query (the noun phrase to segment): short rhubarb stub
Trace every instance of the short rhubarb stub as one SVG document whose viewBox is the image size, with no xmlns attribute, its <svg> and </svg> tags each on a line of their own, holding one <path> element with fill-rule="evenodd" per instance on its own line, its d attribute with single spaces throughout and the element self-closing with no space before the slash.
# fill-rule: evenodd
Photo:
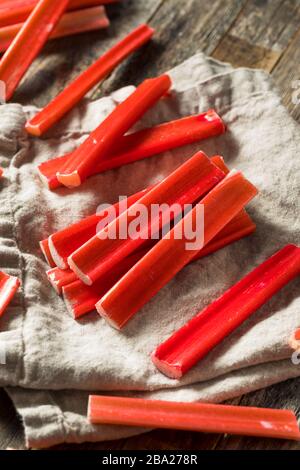
<svg viewBox="0 0 300 470">
<path fill-rule="evenodd" d="M 177 379 L 177 380 L 181 378 L 183 374 L 181 369 L 179 365 L 171 365 L 164 361 L 159 359 L 156 354 L 155 350 L 151 355 L 151 360 L 158 370 L 166 376 L 172 379 Z"/>
</svg>

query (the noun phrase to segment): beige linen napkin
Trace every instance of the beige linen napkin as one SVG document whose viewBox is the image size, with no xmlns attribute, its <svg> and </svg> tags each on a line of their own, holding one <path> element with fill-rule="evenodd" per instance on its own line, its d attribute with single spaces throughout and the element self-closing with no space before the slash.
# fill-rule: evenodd
<svg viewBox="0 0 300 470">
<path fill-rule="evenodd" d="M 169 380 L 157 371 L 148 356 L 156 346 L 201 309 L 270 255 L 288 243 L 300 243 L 300 223 L 297 213 L 300 193 L 298 152 L 300 144 L 300 129 L 281 104 L 268 75 L 261 71 L 236 69 L 198 54 L 170 72 L 173 79 L 172 99 L 164 100 L 147 113 L 138 127 L 146 126 L 214 108 L 222 115 L 228 127 L 227 134 L 92 177 L 78 190 L 60 189 L 51 193 L 39 180 L 36 169 L 40 162 L 74 149 L 133 88 L 129 87 L 94 102 L 84 102 L 42 140 L 29 138 L 23 130 L 25 119 L 37 110 L 14 104 L 0 106 L 0 165 L 7 167 L 5 179 L 0 181 L 0 268 L 19 276 L 23 282 L 23 288 L 0 322 L 0 346 L 6 353 L 6 364 L 0 365 L 0 385 L 6 387 L 24 421 L 27 445 L 41 447 L 65 441 L 71 442 L 112 439 L 136 433 L 141 430 L 107 426 L 90 426 L 85 417 L 88 391 L 123 393 L 175 400 L 209 400 L 218 402 L 300 374 L 300 366 L 292 363 L 288 339 L 300 322 L 299 279 L 287 286 L 196 366 L 180 381 Z M 222 154 L 228 166 L 240 169 L 261 191 L 248 208 L 258 227 L 255 234 L 187 267 L 138 313 L 122 332 L 115 331 L 93 312 L 77 322 L 70 318 L 62 301 L 48 284 L 45 274 L 46 265 L 39 250 L 38 242 L 53 232 L 93 212 L 101 202 L 113 203 L 122 195 L 131 194 L 161 179 L 200 148 L 210 155 Z"/>
</svg>

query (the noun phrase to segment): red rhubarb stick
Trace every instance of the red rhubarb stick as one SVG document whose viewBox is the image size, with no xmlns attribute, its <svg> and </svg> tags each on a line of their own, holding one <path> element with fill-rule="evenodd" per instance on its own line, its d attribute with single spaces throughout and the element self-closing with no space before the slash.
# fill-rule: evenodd
<svg viewBox="0 0 300 470">
<path fill-rule="evenodd" d="M 86 285 L 79 280 L 73 282 L 73 283 L 63 286 L 62 289 L 64 300 L 67 308 L 71 315 L 76 319 L 93 310 L 95 310 L 95 305 L 103 295 L 109 291 L 115 284 L 145 253 L 144 249 L 143 251 L 135 253 L 126 258 L 120 263 L 114 267 L 107 273 L 101 277 L 91 286 Z"/>
<path fill-rule="evenodd" d="M 168 91 L 171 85 L 171 81 L 169 75 L 163 75 L 157 78 L 145 80 L 127 99 L 117 106 L 114 110 L 90 135 L 83 143 L 72 155 L 66 164 L 57 174 L 58 181 L 68 187 L 79 186 L 88 176 L 93 170 L 98 161 L 108 155 L 119 138 L 125 134 L 143 115 L 150 108 Z"/>
<path fill-rule="evenodd" d="M 20 280 L 17 278 L 4 273 L 0 271 L 0 317 L 1 317 L 14 296 L 20 285 Z"/>
<path fill-rule="evenodd" d="M 96 305 L 98 312 L 115 328 L 120 329 L 163 287 L 190 261 L 194 258 L 201 247 L 194 248 L 188 245 L 191 241 L 187 227 L 192 226 L 196 234 L 192 241 L 205 247 L 242 209 L 257 193 L 256 188 L 237 171 L 231 171 L 225 178 L 204 197 L 200 204 L 204 213 L 204 225 L 202 217 L 199 217 L 199 204 L 188 214 L 137 263 Z M 203 240 L 198 240 L 200 228 L 203 228 Z"/>
<path fill-rule="evenodd" d="M 67 269 L 68 267 L 67 258 L 76 250 L 95 235 L 99 230 L 99 223 L 107 220 L 108 214 L 107 210 L 103 209 L 102 211 L 86 218 L 51 235 L 48 240 L 50 252 L 56 265 L 61 269 Z M 130 196 L 121 202 L 114 205 L 112 209 L 113 209 L 117 217 L 129 208 L 151 189 L 151 186 Z"/>
<path fill-rule="evenodd" d="M 65 13 L 48 38 L 53 39 L 91 31 L 109 27 L 109 21 L 106 15 L 104 7 L 100 6 L 100 7 L 89 8 L 77 11 Z M 5 52 L 8 48 L 22 27 L 24 23 L 19 23 L 0 28 L 0 52 Z"/>
<path fill-rule="evenodd" d="M 60 295 L 62 292 L 62 288 L 78 280 L 78 279 L 74 273 L 70 270 L 62 270 L 58 267 L 54 267 L 46 272 L 49 281 L 52 286 L 56 292 Z"/>
<path fill-rule="evenodd" d="M 39 0 L 5 0 L 0 2 L 0 27 L 4 27 L 8 25 L 12 25 L 26 21 L 26 20 L 32 11 L 36 6 Z M 70 0 L 68 5 L 67 10 L 74 10 L 97 6 L 105 4 L 112 3 L 118 0 Z"/>
<path fill-rule="evenodd" d="M 44 108 L 44 109 L 27 122 L 25 127 L 28 133 L 36 136 L 40 136 L 56 123 L 82 99 L 90 89 L 102 80 L 126 58 L 136 50 L 150 40 L 153 35 L 154 30 L 144 23 L 133 31 L 104 54 L 86 70 L 82 73 Z M 97 140 L 96 134 L 92 139 Z M 102 146 L 99 151 L 103 151 Z"/>
<path fill-rule="evenodd" d="M 93 284 L 97 279 L 127 256 L 143 245 L 153 234 L 158 232 L 160 228 L 178 216 L 187 204 L 191 204 L 201 197 L 217 184 L 224 176 L 223 172 L 211 162 L 203 152 L 198 152 L 161 182 L 156 185 L 135 204 L 114 221 L 110 223 L 104 231 L 100 232 L 72 254 L 68 259 L 69 266 L 83 282 L 89 285 Z M 138 222 L 139 232 L 131 236 L 130 229 L 138 220 L 141 208 L 148 213 L 143 222 Z M 162 210 L 155 214 L 152 210 L 154 205 Z M 174 211 L 169 211 L 171 206 Z"/>
<path fill-rule="evenodd" d="M 101 299 L 133 265 L 142 258 L 151 247 L 148 248 L 130 256 L 117 265 L 109 274 L 109 278 L 112 282 L 107 281 L 108 277 L 106 274 L 95 282 L 92 286 L 87 286 L 78 279 L 69 285 L 69 276 L 72 271 L 60 271 L 60 278 L 54 287 L 58 290 L 62 288 L 64 299 L 68 310 L 74 318 L 78 318 L 95 309 L 95 304 L 101 300 Z M 233 219 L 229 223 L 206 247 L 199 251 L 192 261 L 194 261 L 212 253 L 237 240 L 254 232 L 256 227 L 249 216 L 245 211 L 243 211 Z M 126 264 L 124 269 L 119 267 Z M 129 260 L 133 261 L 130 266 Z M 63 273 L 67 273 L 65 276 Z"/>
<path fill-rule="evenodd" d="M 228 290 L 217 300 L 203 310 L 156 349 L 152 355 L 152 360 L 158 369 L 169 377 L 178 379 L 184 374 L 235 329 L 290 281 L 300 274 L 300 248 L 293 245 L 288 245 L 252 271 L 240 281 Z"/>
<path fill-rule="evenodd" d="M 100 161 L 92 168 L 92 172 L 89 176 L 141 160 L 174 148 L 194 143 L 204 139 L 219 135 L 225 132 L 225 126 L 222 120 L 213 109 L 199 115 L 185 117 L 174 121 L 168 122 L 127 135 L 120 138 L 111 155 Z M 38 166 L 41 179 L 50 189 L 55 189 L 61 185 L 58 181 L 56 175 L 66 163 L 72 154 L 68 154 L 45 162 Z"/>
<path fill-rule="evenodd" d="M 148 428 L 163 428 L 214 433 L 221 433 L 263 437 L 299 440 L 300 434 L 296 416 L 292 411 L 225 405 L 201 403 L 186 403 L 139 399 L 135 398 L 103 396 L 89 396 L 88 419 L 93 424 L 103 424 L 133 426 Z"/>
<path fill-rule="evenodd" d="M 3 56 L 0 62 L 0 79 L 5 83 L 6 91 L 6 100 L 8 100 L 13 96 L 14 92 L 25 73 L 42 48 L 64 12 L 68 4 L 68 0 L 60 0 L 60 2 L 53 2 L 53 0 L 40 0 Z"/>
<path fill-rule="evenodd" d="M 56 265 L 52 257 L 49 246 L 49 242 L 48 239 L 45 239 L 39 242 L 40 248 L 48 264 L 51 268 L 54 268 Z"/>
</svg>

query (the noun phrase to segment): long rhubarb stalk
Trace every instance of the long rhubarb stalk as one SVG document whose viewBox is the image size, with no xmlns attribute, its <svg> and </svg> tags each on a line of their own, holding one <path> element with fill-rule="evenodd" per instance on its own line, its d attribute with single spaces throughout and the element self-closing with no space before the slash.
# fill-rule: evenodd
<svg viewBox="0 0 300 470">
<path fill-rule="evenodd" d="M 96 128 L 77 150 L 73 153 L 66 164 L 57 174 L 58 180 L 64 185 L 68 187 L 79 186 L 89 175 L 93 170 L 97 162 L 108 155 L 117 141 L 122 136 L 142 117 L 144 113 L 156 103 L 169 89 L 171 85 L 171 78 L 167 75 L 163 75 L 157 78 L 145 80 L 127 99 L 117 106 L 113 112 Z"/>
<path fill-rule="evenodd" d="M 122 397 L 104 396 L 90 396 L 88 406 L 88 419 L 93 424 L 104 424 L 134 426 L 146 428 L 164 428 L 214 433 L 223 433 L 252 436 L 300 440 L 300 433 L 295 414 L 291 411 L 215 404 L 170 402 L 164 401 Z"/>
<path fill-rule="evenodd" d="M 4 27 L 8 25 L 12 25 L 26 21 L 26 20 L 32 11 L 36 6 L 39 0 L 8 0 L 0 2 L 0 27 Z M 112 3 L 118 0 L 70 0 L 66 10 L 74 10 L 97 6 L 105 4 Z"/>
<path fill-rule="evenodd" d="M 101 211 L 91 216 L 89 216 L 74 224 L 51 235 L 48 240 L 49 248 L 52 257 L 56 265 L 61 269 L 67 269 L 68 267 L 67 258 L 76 250 L 95 235 L 99 231 L 98 224 L 108 217 L 106 208 Z M 121 203 L 117 203 L 113 206 L 116 216 L 118 216 L 130 207 L 151 189 L 151 186 L 126 198 L 126 204 L 124 199 Z"/>
<path fill-rule="evenodd" d="M 156 349 L 152 355 L 152 360 L 158 369 L 169 377 L 178 379 L 189 370 L 228 335 L 289 282 L 300 274 L 300 248 L 293 245 L 288 245 L 260 265 L 227 291 L 217 300 L 203 310 Z"/>
<path fill-rule="evenodd" d="M 127 258 L 117 265 L 109 274 L 109 278 L 112 282 L 107 282 L 108 277 L 106 275 L 99 279 L 91 286 L 85 285 L 81 280 L 77 280 L 70 284 L 69 282 L 72 271 L 64 271 L 60 270 L 52 280 L 52 284 L 58 292 L 62 289 L 64 299 L 68 310 L 74 318 L 78 318 L 95 309 L 95 305 L 119 280 L 133 265 L 143 257 L 150 248 L 147 248 Z M 192 261 L 194 261 L 210 254 L 238 240 L 243 237 L 253 233 L 256 227 L 249 216 L 245 211 L 243 211 L 233 219 L 229 223 L 206 247 L 199 251 Z M 130 259 L 134 262 L 127 264 Z M 124 270 L 120 267 L 125 265 Z"/>
<path fill-rule="evenodd" d="M 53 2 L 53 0 L 40 0 L 3 56 L 0 62 L 0 79 L 5 83 L 6 91 L 6 100 L 8 100 L 13 96 L 14 92 L 25 73 L 42 48 L 64 12 L 68 4 L 68 0 L 60 0 L 60 2 Z"/>
<path fill-rule="evenodd" d="M 84 283 L 90 285 L 120 261 L 140 247 L 156 232 L 163 226 L 178 216 L 187 204 L 191 204 L 210 190 L 224 177 L 224 173 L 212 163 L 203 152 L 198 152 L 161 182 L 156 185 L 135 204 L 114 221 L 110 223 L 104 231 L 100 232 L 72 254 L 68 259 L 69 266 Z M 147 216 L 143 221 L 138 223 L 139 231 L 131 236 L 130 227 L 137 223 L 141 208 L 147 212 Z M 154 206 L 162 209 L 155 214 L 152 210 Z M 120 236 L 121 232 L 125 235 Z"/>
<path fill-rule="evenodd" d="M 0 317 L 1 317 L 14 296 L 20 285 L 20 280 L 17 278 L 0 271 Z"/>
<path fill-rule="evenodd" d="M 219 135 L 225 132 L 225 126 L 222 120 L 213 109 L 199 115 L 190 116 L 174 121 L 168 122 L 121 137 L 118 142 L 111 155 L 100 161 L 92 168 L 92 172 L 89 176 L 141 160 L 174 148 L 194 143 L 204 139 Z M 57 179 L 56 173 L 60 171 L 66 163 L 72 154 L 68 154 L 45 162 L 38 166 L 41 179 L 47 185 L 49 189 L 55 189 L 61 185 Z"/>
<path fill-rule="evenodd" d="M 40 136 L 56 123 L 82 99 L 90 89 L 102 80 L 119 64 L 127 57 L 151 39 L 154 30 L 147 25 L 143 24 L 134 30 L 122 40 L 103 55 L 86 70 L 82 73 L 44 108 L 44 109 L 27 122 L 25 127 L 28 133 L 36 136 Z M 95 135 L 93 138 L 98 139 Z M 102 146 L 100 151 L 103 151 Z"/>
<path fill-rule="evenodd" d="M 51 268 L 54 268 L 56 265 L 52 257 L 49 246 L 49 242 L 48 239 L 45 239 L 39 242 L 40 248 L 48 264 Z"/>
<path fill-rule="evenodd" d="M 141 259 L 96 305 L 98 312 L 115 328 L 120 329 L 135 315 L 142 306 L 146 303 L 163 287 L 190 261 L 195 257 L 199 249 L 187 245 L 190 241 L 185 228 L 192 226 L 199 234 L 199 204 L 186 216 Z M 237 171 L 231 171 L 226 178 L 210 191 L 200 203 L 204 213 L 203 241 L 202 246 L 206 246 L 242 209 L 257 193 L 256 188 Z M 195 241 L 199 239 L 196 234 Z M 180 238 L 177 233 L 182 234 Z"/>
<path fill-rule="evenodd" d="M 48 39 L 54 39 L 58 38 L 105 28 L 109 26 L 109 20 L 106 15 L 104 7 L 100 6 L 100 7 L 89 8 L 77 11 L 65 13 L 50 35 Z M 5 52 L 8 48 L 22 27 L 24 23 L 20 23 L 0 28 L 0 52 Z"/>
</svg>

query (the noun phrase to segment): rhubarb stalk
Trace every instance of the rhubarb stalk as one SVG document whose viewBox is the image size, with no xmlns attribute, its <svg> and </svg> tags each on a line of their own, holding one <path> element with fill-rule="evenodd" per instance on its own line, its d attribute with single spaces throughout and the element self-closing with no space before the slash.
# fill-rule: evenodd
<svg viewBox="0 0 300 470">
<path fill-rule="evenodd" d="M 127 99 L 117 106 L 113 112 L 96 128 L 77 150 L 74 152 L 65 165 L 57 174 L 58 180 L 64 185 L 68 187 L 79 186 L 93 170 L 98 161 L 99 161 L 108 155 L 119 138 L 125 134 L 143 115 L 150 108 L 168 91 L 171 85 L 171 81 L 169 75 L 163 75 L 157 78 L 145 80 Z"/>
<path fill-rule="evenodd" d="M 95 235 L 99 229 L 99 224 L 107 219 L 108 214 L 106 208 L 101 211 L 91 216 L 89 216 L 51 235 L 48 240 L 49 248 L 52 257 L 56 265 L 61 269 L 67 269 L 68 267 L 67 258 L 76 250 Z M 118 216 L 130 207 L 151 189 L 150 187 L 128 197 L 120 203 L 116 203 L 113 207 L 114 213 Z"/>
<path fill-rule="evenodd" d="M 52 257 L 49 246 L 49 242 L 48 239 L 45 239 L 39 242 L 40 248 L 48 264 L 51 268 L 54 268 L 56 265 Z"/>
<path fill-rule="evenodd" d="M 24 24 L 3 56 L 0 62 L 0 78 L 5 84 L 5 92 L 6 100 L 8 100 L 13 96 L 14 92 L 25 73 L 42 48 L 64 12 L 68 4 L 69 0 L 60 0 L 60 2 L 53 2 L 53 0 L 40 0 Z"/>
<path fill-rule="evenodd" d="M 133 31 L 104 54 L 86 70 L 82 73 L 44 108 L 44 109 L 27 122 L 26 127 L 27 132 L 36 136 L 40 136 L 56 123 L 82 99 L 90 89 L 106 77 L 119 64 L 127 57 L 151 39 L 154 30 L 144 23 Z M 102 137 L 95 135 L 93 137 L 93 146 L 95 147 L 95 141 Z M 104 149 L 102 147 L 99 150 L 100 155 Z M 87 151 L 92 151 L 90 146 Z M 75 154 L 71 160 L 75 159 Z"/>
<path fill-rule="evenodd" d="M 50 35 L 48 39 L 54 39 L 58 38 L 105 28 L 109 26 L 109 21 L 106 15 L 104 7 L 100 6 L 100 7 L 89 8 L 77 11 L 65 13 Z M 5 52 L 8 48 L 22 27 L 24 23 L 19 23 L 0 28 L 0 52 Z"/>
<path fill-rule="evenodd" d="M 127 256 L 132 253 L 163 226 L 178 216 L 187 204 L 191 204 L 205 194 L 219 182 L 224 177 L 224 173 L 212 163 L 203 152 L 198 152 L 161 182 L 156 185 L 135 204 L 77 250 L 68 258 L 69 266 L 84 283 L 90 285 L 111 268 Z M 140 229 L 134 236 L 130 236 L 130 227 L 136 223 L 142 206 L 149 216 L 140 224 Z M 154 206 L 161 209 L 161 212 L 153 213 L 152 208 Z M 125 237 L 119 235 L 126 231 Z"/>
<path fill-rule="evenodd" d="M 17 278 L 0 271 L 0 317 L 1 317 L 14 296 L 20 285 L 20 280 Z"/>
<path fill-rule="evenodd" d="M 64 271 L 60 270 L 56 273 L 55 280 L 52 276 L 52 283 L 54 287 L 58 292 L 62 289 L 64 299 L 68 310 L 74 318 L 78 318 L 95 309 L 95 304 L 101 300 L 101 299 L 133 265 L 142 258 L 151 247 L 152 246 L 138 252 L 125 259 L 109 272 L 108 277 L 106 274 L 95 282 L 92 286 L 87 286 L 80 280 L 69 283 L 71 271 Z M 256 227 L 246 211 L 242 211 L 240 214 L 230 221 L 208 245 L 198 252 L 193 261 L 197 260 L 212 253 L 237 240 L 254 232 Z M 130 259 L 132 263 L 130 266 Z M 125 262 L 125 268 L 123 268 Z"/>
<path fill-rule="evenodd" d="M 107 293 L 116 283 L 145 253 L 144 249 L 143 251 L 135 253 L 125 259 L 120 263 L 114 267 L 107 273 L 101 277 L 91 286 L 86 285 L 79 280 L 73 282 L 62 287 L 63 296 L 67 308 L 70 314 L 76 319 L 93 310 L 95 310 L 95 305 L 103 295 Z"/>
<path fill-rule="evenodd" d="M 240 281 L 228 290 L 217 300 L 203 310 L 156 349 L 152 355 L 152 360 L 158 369 L 169 377 L 178 379 L 189 370 L 228 335 L 289 282 L 300 274 L 300 248 L 293 245 L 287 245 L 251 272 Z"/>
<path fill-rule="evenodd" d="M 186 228 L 191 226 L 199 232 L 198 223 L 198 205 L 188 214 L 141 259 L 96 305 L 98 312 L 115 328 L 120 329 L 134 316 L 143 305 L 147 302 L 163 287 L 190 261 L 194 258 L 199 249 L 187 245 L 191 242 L 186 233 Z M 256 188 L 238 172 L 234 170 L 205 196 L 201 203 L 204 214 L 203 240 L 202 247 L 207 245 L 242 209 L 257 193 Z M 178 237 L 179 232 L 182 236 Z"/>
<path fill-rule="evenodd" d="M 0 27 L 4 27 L 8 25 L 12 25 L 26 21 L 26 20 L 32 11 L 36 6 L 39 0 L 7 0 L 0 3 Z M 67 10 L 74 10 L 83 9 L 89 7 L 93 7 L 105 4 L 112 3 L 117 0 L 69 0 Z"/>
<path fill-rule="evenodd" d="M 295 414 L 291 411 L 215 404 L 201 403 L 185 403 L 122 397 L 104 396 L 89 396 L 88 419 L 93 424 L 103 424 L 133 426 L 148 428 L 163 428 L 214 433 L 221 433 L 282 439 L 300 440 L 300 434 Z"/>
<path fill-rule="evenodd" d="M 127 135 L 121 137 L 110 155 L 100 161 L 93 167 L 89 176 L 119 167 L 123 165 L 132 163 L 175 148 L 197 142 L 204 139 L 219 135 L 225 132 L 225 126 L 222 120 L 213 109 L 199 115 L 185 117 L 174 121 L 168 122 Z M 42 163 L 38 167 L 41 179 L 47 185 L 49 189 L 55 189 L 61 185 L 57 179 L 56 173 L 60 171 L 72 155 L 71 153 Z"/>
<path fill-rule="evenodd" d="M 70 270 L 62 270 L 58 267 L 54 267 L 46 272 L 49 281 L 52 286 L 59 296 L 62 292 L 62 288 L 78 280 L 75 274 Z"/>
</svg>

